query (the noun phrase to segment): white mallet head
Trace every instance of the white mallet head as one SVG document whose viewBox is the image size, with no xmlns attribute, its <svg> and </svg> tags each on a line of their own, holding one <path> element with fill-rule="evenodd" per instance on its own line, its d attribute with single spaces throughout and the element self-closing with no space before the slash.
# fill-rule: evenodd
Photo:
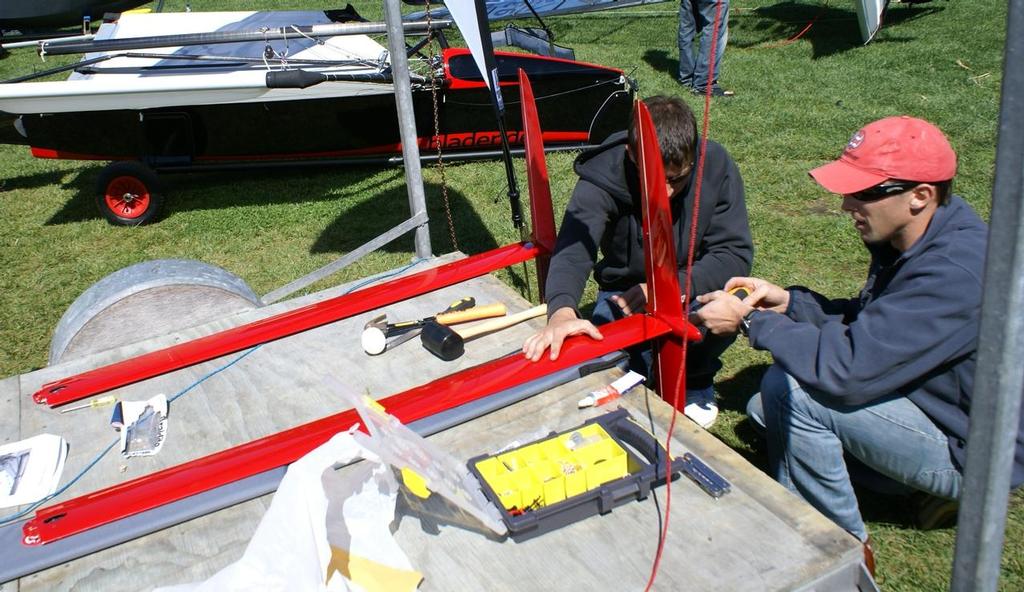
<svg viewBox="0 0 1024 592">
<path fill-rule="evenodd" d="M 368 327 L 364 329 L 361 338 L 362 346 L 365 352 L 370 355 L 377 355 L 382 353 L 386 350 L 387 339 L 384 331 L 378 327 Z"/>
</svg>

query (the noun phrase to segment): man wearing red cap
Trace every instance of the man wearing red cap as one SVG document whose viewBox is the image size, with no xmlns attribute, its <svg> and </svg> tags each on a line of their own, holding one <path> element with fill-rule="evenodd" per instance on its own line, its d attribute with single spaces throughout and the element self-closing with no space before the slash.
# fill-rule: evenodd
<svg viewBox="0 0 1024 592">
<path fill-rule="evenodd" d="M 785 289 L 757 278 L 733 277 L 724 288 L 745 287 L 750 295 L 741 301 L 723 291 L 705 295 L 695 319 L 716 334 L 742 332 L 754 348 L 771 351 L 774 361 L 747 409 L 752 420 L 766 430 L 770 471 L 775 478 L 866 544 L 869 536 L 861 518 L 844 455 L 893 480 L 938 497 L 956 500 L 960 492 L 975 368 L 987 226 L 961 198 L 950 194 L 957 156 L 940 130 L 924 120 L 903 116 L 879 120 L 854 133 L 839 159 L 809 172 L 828 191 L 842 195 L 842 210 L 848 213 L 872 257 L 866 284 L 857 297 L 833 300 L 800 286 Z M 1018 434 L 1012 481 L 1014 487 L 1024 482 L 1024 424 Z"/>
</svg>

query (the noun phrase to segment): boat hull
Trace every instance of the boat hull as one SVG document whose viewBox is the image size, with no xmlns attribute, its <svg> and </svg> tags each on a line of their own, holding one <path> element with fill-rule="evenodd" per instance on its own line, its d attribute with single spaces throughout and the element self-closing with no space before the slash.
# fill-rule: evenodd
<svg viewBox="0 0 1024 592">
<path fill-rule="evenodd" d="M 871 41 L 879 29 L 882 23 L 882 15 L 889 0 L 855 0 L 855 7 L 859 26 L 863 42 L 865 45 Z"/>
<path fill-rule="evenodd" d="M 0 9 L 0 30 L 46 27 L 63 27 L 81 24 L 86 16 L 95 21 L 101 19 L 105 13 L 117 13 L 143 5 L 150 0 L 4 0 Z"/>
<path fill-rule="evenodd" d="M 269 101 L 184 105 L 143 109 L 117 109 L 22 115 L 20 120 L 34 155 L 45 158 L 109 160 L 142 160 L 157 168 L 232 162 L 389 157 L 402 153 L 394 95 L 390 93 Z M 514 81 L 520 66 L 527 72 L 533 83 L 547 146 L 594 145 L 627 125 L 633 92 L 621 71 L 583 63 L 519 54 L 497 55 L 503 96 L 507 107 L 506 126 L 512 144 L 521 144 L 518 84 Z M 438 91 L 438 123 L 441 135 L 434 136 L 434 100 L 429 86 L 419 87 L 412 93 L 420 151 L 436 151 L 438 142 L 446 154 L 500 150 L 500 136 L 489 94 L 465 50 L 453 49 L 444 52 L 445 79 Z"/>
</svg>

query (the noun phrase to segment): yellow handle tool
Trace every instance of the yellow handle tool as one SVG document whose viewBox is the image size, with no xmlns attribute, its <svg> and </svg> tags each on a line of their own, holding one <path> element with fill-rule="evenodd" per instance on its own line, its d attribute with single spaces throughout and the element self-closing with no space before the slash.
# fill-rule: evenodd
<svg viewBox="0 0 1024 592">
<path fill-rule="evenodd" d="M 87 408 L 97 408 L 112 404 L 115 402 L 116 398 L 112 394 L 94 399 L 86 403 L 61 409 L 60 412 L 65 413 Z"/>
</svg>

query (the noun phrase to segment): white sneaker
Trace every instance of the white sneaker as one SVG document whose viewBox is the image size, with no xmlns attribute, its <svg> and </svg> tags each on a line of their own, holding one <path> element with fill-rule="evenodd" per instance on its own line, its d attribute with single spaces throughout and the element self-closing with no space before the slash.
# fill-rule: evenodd
<svg viewBox="0 0 1024 592">
<path fill-rule="evenodd" d="M 702 389 L 687 390 L 686 395 L 686 404 L 684 410 L 684 414 L 700 426 L 706 429 L 711 427 L 717 418 L 718 412 L 718 407 L 715 400 L 713 386 Z"/>
</svg>

